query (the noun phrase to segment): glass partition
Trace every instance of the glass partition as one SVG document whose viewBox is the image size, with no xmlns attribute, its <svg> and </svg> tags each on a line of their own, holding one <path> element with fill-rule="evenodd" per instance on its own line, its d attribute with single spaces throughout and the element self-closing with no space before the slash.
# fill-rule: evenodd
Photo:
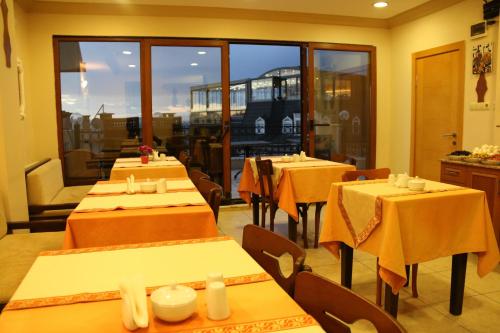
<svg viewBox="0 0 500 333">
<path fill-rule="evenodd" d="M 331 50 L 314 50 L 314 122 L 315 156 L 324 159 L 334 159 L 335 155 L 343 156 L 356 159 L 358 169 L 370 168 L 370 146 L 371 129 L 370 118 L 370 83 L 371 79 L 370 66 L 370 52 L 337 51 Z"/>
<path fill-rule="evenodd" d="M 91 183 L 97 179 L 106 177 L 116 157 L 135 155 L 142 135 L 140 67 L 140 42 L 90 42 L 60 41 L 58 45 L 59 51 L 59 67 L 60 75 L 62 139 L 66 181 L 70 184 Z"/>
<path fill-rule="evenodd" d="M 181 151 L 189 151 L 192 166 L 200 168 L 211 176 L 212 180 L 222 184 L 223 179 L 222 154 L 222 100 L 221 77 L 221 49 L 217 47 L 171 46 L 152 46 L 151 53 L 153 136 L 154 143 L 160 150 L 165 149 L 169 155 L 178 156 Z"/>
</svg>

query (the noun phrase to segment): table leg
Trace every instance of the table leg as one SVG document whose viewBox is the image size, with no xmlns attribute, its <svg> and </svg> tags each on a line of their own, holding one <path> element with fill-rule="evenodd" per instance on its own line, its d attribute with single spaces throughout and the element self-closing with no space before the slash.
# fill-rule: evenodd
<svg viewBox="0 0 500 333">
<path fill-rule="evenodd" d="M 399 293 L 395 295 L 393 294 L 392 289 L 388 284 L 384 284 L 385 288 L 385 292 L 384 307 L 385 311 L 392 315 L 395 318 L 397 318 L 398 307 Z"/>
<path fill-rule="evenodd" d="M 253 224 L 259 226 L 259 195 L 252 193 L 251 196 L 252 206 L 253 220 Z"/>
<path fill-rule="evenodd" d="M 340 248 L 341 252 L 341 285 L 350 289 L 351 289 L 352 283 L 352 277 L 353 255 L 353 249 L 349 246 L 343 243 L 342 243 Z"/>
<path fill-rule="evenodd" d="M 297 240 L 297 223 L 289 214 L 288 217 L 288 230 L 289 240 L 296 242 Z"/>
<path fill-rule="evenodd" d="M 466 272 L 467 262 L 467 253 L 453 255 L 452 260 L 451 286 L 450 293 L 450 299 L 449 312 L 454 315 L 460 315 L 462 312 L 463 299 L 465 283 Z"/>
</svg>

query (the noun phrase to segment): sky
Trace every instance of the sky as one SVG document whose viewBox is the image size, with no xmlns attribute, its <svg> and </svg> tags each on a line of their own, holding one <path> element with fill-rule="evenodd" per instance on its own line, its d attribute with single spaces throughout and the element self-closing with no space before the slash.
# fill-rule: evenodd
<svg viewBox="0 0 500 333">
<path fill-rule="evenodd" d="M 140 116 L 140 73 L 139 42 L 80 42 L 81 55 L 86 66 L 86 72 L 69 72 L 61 73 L 61 87 L 63 110 L 75 113 L 94 115 L 103 103 L 106 111 L 122 116 Z M 203 84 L 220 82 L 221 64 L 220 47 L 192 47 L 162 46 L 152 48 L 152 64 L 153 112 L 188 112 L 190 107 L 190 87 Z M 257 77 L 274 68 L 300 65 L 300 48 L 296 46 L 289 46 L 230 44 L 230 80 L 236 80 Z"/>
</svg>

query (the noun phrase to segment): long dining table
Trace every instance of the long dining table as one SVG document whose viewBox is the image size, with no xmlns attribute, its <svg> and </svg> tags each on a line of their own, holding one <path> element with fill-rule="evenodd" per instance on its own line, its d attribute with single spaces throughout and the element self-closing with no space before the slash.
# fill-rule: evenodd
<svg viewBox="0 0 500 333">
<path fill-rule="evenodd" d="M 167 192 L 162 194 L 154 193 L 141 193 L 141 179 L 135 182 L 135 194 L 126 194 L 127 185 L 126 181 L 100 181 L 89 191 L 87 195 L 73 211 L 67 220 L 64 244 L 64 249 L 126 244 L 172 240 L 177 240 L 218 236 L 218 232 L 213 211 L 189 178 L 166 178 Z"/>
<path fill-rule="evenodd" d="M 492 271 L 499 264 L 500 256 L 484 192 L 477 190 L 426 180 L 424 191 L 412 191 L 406 188 L 398 188 L 388 183 L 388 179 L 337 183 L 332 184 L 326 207 L 324 222 L 319 242 L 341 260 L 341 284 L 350 288 L 352 283 L 352 259 L 354 249 L 372 254 L 378 258 L 379 268 L 378 274 L 386 284 L 384 308 L 393 315 L 397 315 L 399 289 L 407 282 L 406 265 L 421 263 L 442 257 L 452 257 L 452 269 L 450 293 L 450 314 L 461 315 L 464 290 L 467 259 L 468 253 L 475 253 L 478 257 L 477 274 L 482 277 Z"/>
<path fill-rule="evenodd" d="M 183 164 L 173 156 L 167 156 L 164 160 L 150 161 L 146 164 L 141 163 L 140 158 L 130 157 L 132 158 L 117 158 L 111 170 L 110 176 L 110 180 L 123 180 L 132 175 L 133 175 L 137 178 L 147 179 L 145 178 L 165 178 L 188 177 L 187 170 Z"/>
<path fill-rule="evenodd" d="M 273 179 L 275 195 L 278 199 L 278 207 L 285 211 L 289 217 L 288 221 L 289 237 L 292 241 L 296 241 L 297 229 L 297 224 L 299 220 L 299 213 L 298 204 L 322 203 L 327 201 L 331 183 L 341 181 L 344 172 L 356 170 L 356 166 L 308 157 L 306 160 L 297 162 L 289 161 L 284 162 L 282 156 L 268 156 L 261 159 L 270 159 L 273 164 Z M 253 223 L 259 226 L 259 197 L 261 193 L 259 178 L 254 157 L 246 158 L 244 164 L 238 189 L 240 196 L 244 201 L 253 206 Z"/>
<path fill-rule="evenodd" d="M 121 309 L 122 303 L 118 285 L 123 278 L 140 275 L 145 284 L 147 295 L 159 287 L 173 282 L 192 287 L 198 294 L 196 313 L 182 322 L 168 323 L 155 318 L 148 298 L 149 326 L 139 332 L 271 332 L 310 333 L 323 332 L 319 324 L 300 307 L 234 240 L 228 237 L 210 238 L 55 251 L 41 253 L 20 285 L 0 316 L 0 332 L 75 332 L 127 332 L 122 323 Z M 223 273 L 231 315 L 228 319 L 218 321 L 208 320 L 205 298 L 205 280 L 209 272 Z"/>
</svg>

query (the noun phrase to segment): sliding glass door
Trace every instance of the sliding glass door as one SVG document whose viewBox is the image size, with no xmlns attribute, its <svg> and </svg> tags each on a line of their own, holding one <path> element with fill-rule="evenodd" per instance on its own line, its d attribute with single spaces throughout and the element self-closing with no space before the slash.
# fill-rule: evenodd
<svg viewBox="0 0 500 333">
<path fill-rule="evenodd" d="M 210 176 L 212 180 L 224 186 L 224 142 L 225 138 L 224 123 L 224 110 L 228 103 L 224 100 L 227 95 L 227 89 L 224 85 L 224 72 L 223 53 L 226 49 L 225 43 L 196 41 L 164 41 L 150 40 L 147 49 L 150 54 L 146 57 L 151 60 L 149 69 L 151 86 L 147 98 L 151 98 L 151 109 L 152 145 L 160 150 L 164 150 L 170 155 L 178 157 L 181 151 L 187 151 L 191 157 L 191 167 L 199 168 Z"/>
<path fill-rule="evenodd" d="M 312 43 L 309 49 L 309 66 L 308 70 L 309 80 L 309 116 L 312 120 L 309 135 L 310 150 L 317 157 L 325 159 L 355 159 L 357 168 L 364 169 L 374 167 L 375 157 L 375 97 L 372 91 L 374 84 L 374 48 L 361 46 L 342 46 L 318 44 Z"/>
<path fill-rule="evenodd" d="M 251 156 L 292 154 L 304 149 L 311 155 L 324 159 L 355 158 L 358 168 L 375 167 L 375 47 L 366 46 L 308 43 L 284 43 L 186 39 L 54 37 L 58 122 L 60 155 L 63 162 L 65 181 L 68 185 L 94 183 L 96 179 L 106 179 L 116 157 L 138 155 L 137 146 L 144 143 L 176 157 L 182 151 L 187 151 L 191 157 L 191 166 L 209 174 L 212 179 L 223 186 L 226 199 L 239 197 L 237 190 L 244 158 Z"/>
</svg>

